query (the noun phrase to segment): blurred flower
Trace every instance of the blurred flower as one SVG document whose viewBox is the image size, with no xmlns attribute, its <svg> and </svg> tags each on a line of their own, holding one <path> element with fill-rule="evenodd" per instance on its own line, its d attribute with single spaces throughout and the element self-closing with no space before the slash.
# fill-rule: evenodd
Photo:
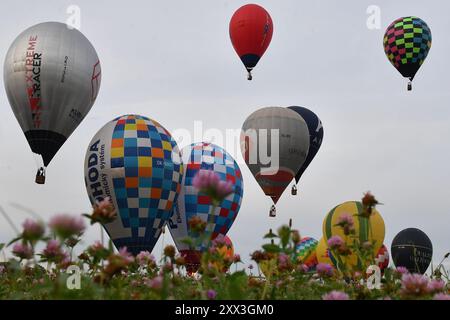
<svg viewBox="0 0 450 320">
<path fill-rule="evenodd" d="M 448 301 L 450 301 L 450 295 L 448 294 L 442 293 L 438 293 L 440 294 L 436 294 L 433 298 L 433 300 Z"/>
<path fill-rule="evenodd" d="M 424 295 L 428 293 L 428 284 L 429 280 L 426 276 L 419 274 L 403 274 L 401 281 L 401 294 L 408 296 L 412 295 L 413 296 L 420 296 Z"/>
<path fill-rule="evenodd" d="M 434 280 L 430 280 L 427 287 L 429 293 L 433 294 L 434 293 L 442 292 L 444 289 L 446 285 L 446 283 L 442 280 L 438 280 L 432 279 Z"/>
<path fill-rule="evenodd" d="M 216 298 L 217 294 L 215 290 L 211 289 L 210 288 L 207 292 L 207 298 L 210 300 L 214 300 Z"/>
<path fill-rule="evenodd" d="M 62 262 L 67 256 L 67 255 L 62 249 L 59 241 L 52 239 L 47 242 L 47 246 L 46 247 L 41 254 L 43 261 L 53 262 L 58 263 Z"/>
<path fill-rule="evenodd" d="M 321 276 L 325 276 L 329 277 L 333 275 L 333 268 L 331 265 L 324 263 L 319 263 L 316 267 L 316 269 L 317 273 Z"/>
<path fill-rule="evenodd" d="M 174 246 L 172 245 L 167 245 L 164 249 L 164 254 L 166 257 L 173 258 L 175 257 L 176 250 Z"/>
<path fill-rule="evenodd" d="M 99 223 L 103 225 L 113 222 L 117 217 L 117 214 L 111 201 L 110 197 L 107 197 L 101 201 L 98 201 L 93 207 L 93 213 L 90 215 L 84 214 L 83 216 L 87 217 L 91 222 L 91 226 L 92 225 L 96 223 Z"/>
<path fill-rule="evenodd" d="M 373 195 L 369 192 L 368 192 L 366 193 L 365 193 L 363 199 L 362 197 L 363 210 L 364 211 L 360 214 L 365 217 L 370 217 L 371 214 L 376 205 L 379 204 L 379 203 Z"/>
<path fill-rule="evenodd" d="M 399 266 L 401 267 L 398 267 L 396 268 L 396 272 L 402 275 L 404 274 L 408 274 L 409 272 L 409 270 L 405 267 Z"/>
<path fill-rule="evenodd" d="M 325 300 L 349 300 L 349 296 L 345 292 L 337 291 L 331 291 L 331 292 L 322 296 L 322 299 Z"/>
<path fill-rule="evenodd" d="M 152 279 L 145 281 L 145 285 L 153 289 L 158 290 L 162 289 L 163 285 L 163 277 L 159 275 Z"/>
<path fill-rule="evenodd" d="M 207 223 L 202 220 L 199 216 L 193 216 L 193 217 L 189 219 L 188 223 L 191 230 L 196 233 L 202 233 L 205 231 Z"/>
<path fill-rule="evenodd" d="M 39 240 L 44 235 L 45 231 L 45 225 L 41 222 L 35 221 L 31 219 L 26 219 L 22 225 L 23 229 L 22 235 L 22 239 L 24 240 L 33 242 Z"/>
<path fill-rule="evenodd" d="M 17 257 L 21 259 L 31 259 L 33 256 L 33 251 L 32 247 L 26 244 L 22 243 L 19 242 L 19 243 L 14 244 L 12 251 L 13 254 Z"/>
<path fill-rule="evenodd" d="M 278 256 L 278 269 L 281 271 L 285 271 L 291 269 L 291 265 L 289 257 L 284 253 L 280 253 Z"/>
<path fill-rule="evenodd" d="M 233 263 L 238 263 L 242 262 L 241 259 L 241 258 L 239 254 L 235 254 L 233 258 Z"/>
<path fill-rule="evenodd" d="M 212 245 L 215 247 L 220 248 L 227 245 L 225 236 L 223 234 L 219 234 L 212 242 Z"/>
<path fill-rule="evenodd" d="M 305 264 L 301 264 L 297 266 L 297 271 L 301 273 L 308 273 L 309 271 L 309 267 Z"/>
<path fill-rule="evenodd" d="M 128 253 L 127 247 L 122 247 L 119 251 L 119 256 L 128 264 L 130 264 L 134 262 L 134 258 L 133 256 L 129 251 Z"/>
<path fill-rule="evenodd" d="M 344 243 L 343 239 L 339 236 L 336 235 L 336 236 L 331 237 L 327 242 L 329 248 L 332 249 L 337 249 L 343 245 L 344 245 Z"/>
<path fill-rule="evenodd" d="M 300 234 L 298 230 L 293 230 L 292 233 L 292 240 L 296 246 L 298 244 L 301 242 L 301 238 Z"/>
<path fill-rule="evenodd" d="M 145 266 L 149 264 L 149 262 L 153 262 L 155 261 L 155 257 L 148 251 L 141 251 L 136 257 L 136 259 L 137 263 L 141 266 Z"/>
<path fill-rule="evenodd" d="M 253 268 L 254 268 L 252 264 L 251 263 L 248 267 L 249 270 L 253 270 Z"/>
<path fill-rule="evenodd" d="M 210 197 L 213 203 L 218 204 L 229 195 L 233 192 L 233 184 L 229 181 L 221 181 L 218 174 L 211 170 L 199 170 L 193 179 L 192 185 L 201 192 L 204 193 Z"/>
<path fill-rule="evenodd" d="M 5 274 L 6 269 L 4 265 L 0 265 L 0 274 L 1 276 L 4 272 Z"/>
<path fill-rule="evenodd" d="M 51 218 L 50 223 L 49 221 L 49 226 L 56 235 L 63 239 L 67 239 L 74 236 L 80 236 L 84 232 L 85 228 L 85 224 L 81 216 L 75 216 L 64 214 L 60 214 Z"/>
<path fill-rule="evenodd" d="M 338 220 L 336 226 L 340 226 L 343 230 L 345 235 L 350 235 L 348 234 L 354 233 L 355 229 L 354 225 L 354 221 L 353 217 L 349 214 L 347 213 L 345 213 L 341 215 Z"/>
<path fill-rule="evenodd" d="M 175 264 L 178 266 L 184 266 L 186 263 L 186 261 L 184 257 L 182 256 L 178 256 L 175 260 Z"/>
</svg>

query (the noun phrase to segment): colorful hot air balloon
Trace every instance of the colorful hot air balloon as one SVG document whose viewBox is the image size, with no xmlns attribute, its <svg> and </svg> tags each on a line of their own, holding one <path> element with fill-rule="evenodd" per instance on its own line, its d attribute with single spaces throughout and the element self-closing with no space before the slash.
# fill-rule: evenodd
<svg viewBox="0 0 450 320">
<path fill-rule="evenodd" d="M 391 249 L 392 258 L 396 267 L 405 267 L 412 273 L 417 273 L 424 274 L 432 261 L 433 249 L 432 243 L 428 236 L 422 231 L 416 228 L 408 228 L 397 234 L 392 242 Z"/>
<path fill-rule="evenodd" d="M 310 237 L 306 237 L 301 239 L 300 243 L 297 244 L 295 252 L 296 260 L 301 263 L 307 266 L 310 270 L 314 270 L 318 262 L 316 253 L 318 242 L 316 239 Z"/>
<path fill-rule="evenodd" d="M 321 146 L 324 132 L 321 120 L 318 117 L 315 113 L 308 109 L 303 107 L 297 106 L 288 107 L 298 113 L 305 121 L 308 127 L 309 134 L 310 140 L 309 151 L 305 161 L 301 167 L 298 171 L 295 177 L 296 184 L 298 184 L 301 177 L 315 157 Z M 292 190 L 292 194 L 295 195 L 297 194 L 297 188 L 295 184 Z"/>
<path fill-rule="evenodd" d="M 411 83 L 419 69 L 425 60 L 431 47 L 432 39 L 431 30 L 424 21 L 417 17 L 409 17 L 399 18 L 389 25 L 385 33 L 383 42 L 385 53 L 389 60 L 402 75 L 404 77 L 409 79 L 408 90 L 412 89 Z"/>
<path fill-rule="evenodd" d="M 185 258 L 187 265 L 187 272 L 194 273 L 198 270 L 200 263 L 201 252 L 208 248 L 210 241 L 215 239 L 219 235 L 226 235 L 233 223 L 239 211 L 243 195 L 243 180 L 240 168 L 235 160 L 223 149 L 213 144 L 207 143 L 196 143 L 184 148 L 182 152 L 185 171 L 183 179 L 182 186 L 173 217 L 169 222 L 169 229 L 177 247 L 180 252 Z M 211 170 L 218 174 L 222 181 L 230 181 L 233 185 L 233 192 L 222 201 L 219 206 L 215 207 L 212 203 L 210 197 L 202 193 L 193 186 L 193 179 L 200 170 Z M 195 216 L 200 217 L 203 221 L 207 223 L 206 231 L 211 234 L 203 243 L 197 244 L 194 249 L 182 241 L 187 238 L 198 239 L 201 236 L 191 231 L 189 223 L 190 219 Z M 215 211 L 211 214 L 212 208 Z"/>
<path fill-rule="evenodd" d="M 218 262 L 217 262 L 212 263 L 216 266 L 219 271 L 223 272 L 227 272 L 232 263 L 234 256 L 234 249 L 233 244 L 231 240 L 228 236 L 225 235 L 223 239 L 224 245 L 220 247 L 217 249 L 218 253 L 221 257 L 223 259 L 223 263 L 222 265 Z"/>
<path fill-rule="evenodd" d="M 241 149 L 244 159 L 253 175 L 266 195 L 271 197 L 275 205 L 284 191 L 304 163 L 308 154 L 310 137 L 307 125 L 303 118 L 297 113 L 291 109 L 280 107 L 268 107 L 257 110 L 248 117 L 243 125 L 241 139 Z M 275 216 L 275 206 L 272 206 L 271 212 L 271 216 Z"/>
<path fill-rule="evenodd" d="M 165 224 L 172 215 L 174 206 L 181 188 L 181 183 L 183 175 L 183 167 L 177 145 L 168 131 L 154 120 L 138 115 L 124 115 L 109 122 L 95 134 L 89 145 L 85 159 L 85 182 L 89 197 L 92 204 L 109 197 L 117 213 L 117 218 L 112 222 L 103 226 L 117 248 L 126 246 L 130 252 L 135 255 L 144 250 L 151 252 L 156 243 Z"/>
<path fill-rule="evenodd" d="M 316 251 L 316 255 L 318 263 L 328 264 L 333 267 L 336 263 L 336 262 L 330 251 L 324 238 L 322 237 L 319 241 L 317 245 Z"/>
<path fill-rule="evenodd" d="M 387 248 L 384 244 L 379 250 L 376 257 L 375 258 L 375 262 L 379 267 L 382 273 L 389 265 L 390 258 L 389 253 Z"/>
<path fill-rule="evenodd" d="M 346 243 L 350 247 L 353 243 L 353 238 L 350 236 L 346 236 L 342 228 L 337 225 L 340 218 L 344 215 L 349 215 L 353 217 L 354 223 L 355 235 L 361 244 L 368 241 L 373 242 L 374 240 L 373 253 L 374 257 L 376 256 L 380 248 L 382 247 L 385 235 L 385 226 L 384 221 L 378 211 L 374 209 L 369 219 L 360 216 L 363 211 L 363 207 L 361 202 L 353 201 L 348 201 L 337 206 L 328 213 L 323 222 L 323 237 L 326 242 L 333 236 L 340 236 Z M 350 266 L 355 266 L 362 267 L 361 262 L 356 254 L 352 253 L 351 255 L 342 257 L 343 263 Z"/>
<path fill-rule="evenodd" d="M 255 4 L 247 4 L 238 9 L 233 15 L 230 22 L 229 29 L 230 38 L 234 48 L 248 72 L 248 80 L 252 80 L 251 72 L 263 55 L 271 42 L 273 31 L 273 25 L 272 20 L 268 12 L 260 6 Z"/>
<path fill-rule="evenodd" d="M 69 29 L 66 24 L 55 22 L 46 22 L 34 26 L 26 30 L 15 39 L 6 56 L 4 66 L 4 80 L 6 92 L 13 111 L 33 152 L 42 156 L 44 167 L 39 169 L 36 179 L 37 183 L 41 184 L 45 183 L 45 169 L 58 151 L 88 113 L 95 101 L 100 88 L 101 76 L 101 71 L 99 59 L 94 48 L 85 36 L 76 29 Z"/>
</svg>

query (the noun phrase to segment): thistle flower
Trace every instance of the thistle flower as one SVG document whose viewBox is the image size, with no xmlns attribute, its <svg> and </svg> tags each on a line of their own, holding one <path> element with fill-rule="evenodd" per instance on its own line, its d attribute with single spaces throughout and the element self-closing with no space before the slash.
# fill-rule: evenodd
<svg viewBox="0 0 450 320">
<path fill-rule="evenodd" d="M 118 255 L 127 263 L 125 264 L 130 264 L 134 262 L 134 258 L 132 254 L 129 251 L 128 253 L 127 247 L 122 247 L 119 251 Z"/>
<path fill-rule="evenodd" d="M 345 245 L 344 241 L 341 237 L 336 235 L 337 236 L 333 236 L 327 241 L 328 247 L 332 250 L 337 250 L 341 248 L 341 247 Z"/>
<path fill-rule="evenodd" d="M 41 239 L 45 232 L 45 225 L 41 222 L 35 221 L 31 219 L 26 219 L 22 225 L 23 229 L 22 235 L 22 239 L 26 241 L 34 242 L 40 239 Z"/>
<path fill-rule="evenodd" d="M 363 199 L 362 197 L 363 213 L 362 211 L 361 215 L 368 218 L 372 213 L 375 206 L 379 204 L 378 200 L 369 192 L 367 192 L 368 193 L 365 193 Z"/>
<path fill-rule="evenodd" d="M 214 300 L 216 298 L 217 294 L 217 292 L 215 290 L 211 289 L 210 288 L 207 292 L 207 298 L 210 300 Z"/>
<path fill-rule="evenodd" d="M 91 225 L 96 224 L 94 223 L 99 223 L 103 225 L 113 222 L 117 217 L 117 213 L 112 204 L 110 197 L 106 197 L 105 199 L 96 203 L 93 208 L 93 213 L 90 215 L 83 215 L 86 217 L 91 220 Z"/>
<path fill-rule="evenodd" d="M 212 170 L 199 170 L 195 176 L 192 181 L 192 185 L 201 192 L 204 193 L 210 197 L 212 201 L 216 205 L 225 199 L 229 195 L 233 192 L 233 184 L 229 181 L 224 181 L 220 180 L 220 176 Z"/>
<path fill-rule="evenodd" d="M 398 267 L 397 267 L 395 271 L 399 274 L 401 275 L 408 274 L 409 272 L 409 270 L 405 267 L 400 266 Z"/>
<path fill-rule="evenodd" d="M 325 300 L 349 300 L 349 295 L 344 292 L 334 290 L 329 293 L 322 296 L 322 299 Z"/>
<path fill-rule="evenodd" d="M 423 275 L 419 274 L 403 274 L 401 281 L 401 291 L 402 295 L 407 296 L 420 296 L 428 294 L 428 285 L 429 281 L 427 277 Z"/>
<path fill-rule="evenodd" d="M 26 244 L 22 243 L 18 242 L 20 243 L 16 243 L 13 247 L 12 252 L 14 255 L 22 260 L 23 259 L 31 259 L 33 256 L 33 251 L 32 247 Z"/>
<path fill-rule="evenodd" d="M 51 218 L 50 223 L 49 221 L 49 226 L 56 235 L 62 239 L 67 239 L 75 236 L 76 237 L 80 236 L 84 232 L 85 228 L 85 224 L 81 216 L 75 216 L 63 214 L 59 214 Z"/>
<path fill-rule="evenodd" d="M 326 277 L 331 277 L 333 274 L 333 268 L 331 265 L 324 263 L 320 263 L 316 265 L 316 270 L 319 275 L 319 276 Z"/>
<path fill-rule="evenodd" d="M 233 258 L 233 263 L 238 263 L 242 262 L 241 259 L 241 258 L 239 254 L 235 254 Z"/>
</svg>

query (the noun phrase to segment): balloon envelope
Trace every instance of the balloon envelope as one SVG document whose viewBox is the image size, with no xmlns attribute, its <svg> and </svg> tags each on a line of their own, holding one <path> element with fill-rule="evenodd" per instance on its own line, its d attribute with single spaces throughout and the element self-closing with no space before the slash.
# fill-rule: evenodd
<svg viewBox="0 0 450 320">
<path fill-rule="evenodd" d="M 46 22 L 34 26 L 21 33 L 14 41 L 9 49 L 5 59 L 4 68 L 4 80 L 6 92 L 13 111 L 24 133 L 33 152 L 41 155 L 45 166 L 49 164 L 57 152 L 88 113 L 96 99 L 100 87 L 101 77 L 101 71 L 99 59 L 94 48 L 88 40 L 82 33 L 75 29 L 69 29 L 66 24 L 55 22 Z"/>
<path fill-rule="evenodd" d="M 295 179 L 298 184 L 301 177 L 315 157 L 321 146 L 323 139 L 324 130 L 321 121 L 315 113 L 308 109 L 303 107 L 297 106 L 292 106 L 288 108 L 296 112 L 303 118 L 307 125 L 309 133 L 310 141 L 308 154 L 305 161 L 297 173 Z"/>
<path fill-rule="evenodd" d="M 389 252 L 386 246 L 383 243 L 383 245 L 379 250 L 375 259 L 375 262 L 379 267 L 382 272 L 389 266 L 390 258 Z"/>
<path fill-rule="evenodd" d="M 238 9 L 233 15 L 230 22 L 229 29 L 230 38 L 234 48 L 247 70 L 251 71 L 256 65 L 267 49 L 271 41 L 273 30 L 273 25 L 272 20 L 268 12 L 260 6 L 255 4 L 247 4 Z"/>
<path fill-rule="evenodd" d="M 279 107 L 268 107 L 257 110 L 247 118 L 242 127 L 241 144 L 241 150 L 246 163 L 260 186 L 266 195 L 271 197 L 275 205 L 286 188 L 295 176 L 305 161 L 309 150 L 309 132 L 306 123 L 301 116 L 294 111 L 287 108 Z"/>
<path fill-rule="evenodd" d="M 300 243 L 297 244 L 295 252 L 296 258 L 297 261 L 307 266 L 310 270 L 314 270 L 318 262 L 316 253 L 318 242 L 316 239 L 310 237 L 306 237 L 301 239 Z"/>
<path fill-rule="evenodd" d="M 369 219 L 362 217 L 363 207 L 361 202 L 355 201 L 348 201 L 337 206 L 328 213 L 323 222 L 323 237 L 326 242 L 333 236 L 339 236 L 345 241 L 347 246 L 350 247 L 353 243 L 353 238 L 349 236 L 346 236 L 342 228 L 338 224 L 341 217 L 345 215 L 349 215 L 353 217 L 355 234 L 361 244 L 367 241 L 376 243 L 373 247 L 373 255 L 376 256 L 384 241 L 385 235 L 385 226 L 384 221 L 379 212 L 374 209 Z M 353 253 L 347 256 L 342 257 L 343 263 L 349 266 L 358 266 L 363 267 L 356 254 Z"/>
<path fill-rule="evenodd" d="M 417 273 L 424 274 L 428 268 L 432 260 L 433 248 L 432 243 L 428 236 L 421 230 L 414 228 L 408 228 L 397 234 L 392 243 L 391 250 L 392 258 L 396 267 L 405 267 L 412 273 Z"/>
<path fill-rule="evenodd" d="M 385 33 L 383 42 L 385 53 L 391 63 L 403 76 L 412 80 L 428 55 L 432 42 L 431 30 L 424 21 L 417 17 L 410 16 L 397 19 L 389 25 Z"/>
<path fill-rule="evenodd" d="M 235 220 L 239 211 L 243 195 L 243 180 L 240 168 L 235 160 L 223 149 L 213 144 L 207 143 L 195 143 L 182 149 L 182 154 L 185 170 L 182 182 L 182 186 L 173 217 L 169 220 L 169 230 L 180 253 L 185 256 L 186 262 L 192 266 L 191 270 L 195 272 L 200 260 L 200 253 L 209 247 L 210 241 L 215 239 L 219 235 L 225 236 Z M 233 192 L 222 201 L 219 206 L 215 207 L 212 203 L 210 197 L 202 193 L 193 186 L 193 179 L 200 170 L 211 170 L 218 174 L 222 181 L 228 181 L 232 182 L 233 188 Z M 203 221 L 207 223 L 206 231 L 212 233 L 207 239 L 193 248 L 183 242 L 186 238 L 197 239 L 201 236 L 192 231 L 188 221 L 195 216 L 200 217 Z"/>
<path fill-rule="evenodd" d="M 110 237 L 117 248 L 125 246 L 135 255 L 144 250 L 151 252 L 159 237 L 163 227 L 173 213 L 173 207 L 181 187 L 183 168 L 177 145 L 167 130 L 154 120 L 138 115 L 124 115 L 109 122 L 96 134 L 90 143 L 85 158 L 85 182 L 89 197 L 92 204 L 110 197 L 118 217 L 112 222 L 104 226 Z"/>
</svg>

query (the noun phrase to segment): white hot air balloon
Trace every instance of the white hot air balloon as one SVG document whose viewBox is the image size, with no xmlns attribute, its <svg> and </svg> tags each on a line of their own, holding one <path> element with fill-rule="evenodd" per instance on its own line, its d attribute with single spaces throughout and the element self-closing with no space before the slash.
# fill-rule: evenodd
<svg viewBox="0 0 450 320">
<path fill-rule="evenodd" d="M 42 156 L 44 167 L 40 168 L 36 177 L 36 183 L 45 183 L 45 169 L 64 143 L 85 117 L 95 102 L 101 84 L 101 69 L 99 59 L 94 48 L 86 37 L 78 30 L 69 28 L 66 24 L 55 22 L 45 22 L 31 27 L 20 34 L 13 42 L 7 53 L 4 65 L 4 80 L 6 92 L 13 111 L 24 133 L 33 152 Z"/>
<path fill-rule="evenodd" d="M 243 125 L 241 139 L 241 148 L 245 161 L 256 180 L 266 195 L 271 197 L 274 204 L 271 209 L 270 216 L 276 216 L 275 205 L 286 188 L 295 176 L 305 161 L 308 154 L 310 144 L 308 127 L 303 118 L 297 113 L 291 109 L 280 107 L 267 107 L 258 110 L 251 114 L 246 120 Z"/>
</svg>

